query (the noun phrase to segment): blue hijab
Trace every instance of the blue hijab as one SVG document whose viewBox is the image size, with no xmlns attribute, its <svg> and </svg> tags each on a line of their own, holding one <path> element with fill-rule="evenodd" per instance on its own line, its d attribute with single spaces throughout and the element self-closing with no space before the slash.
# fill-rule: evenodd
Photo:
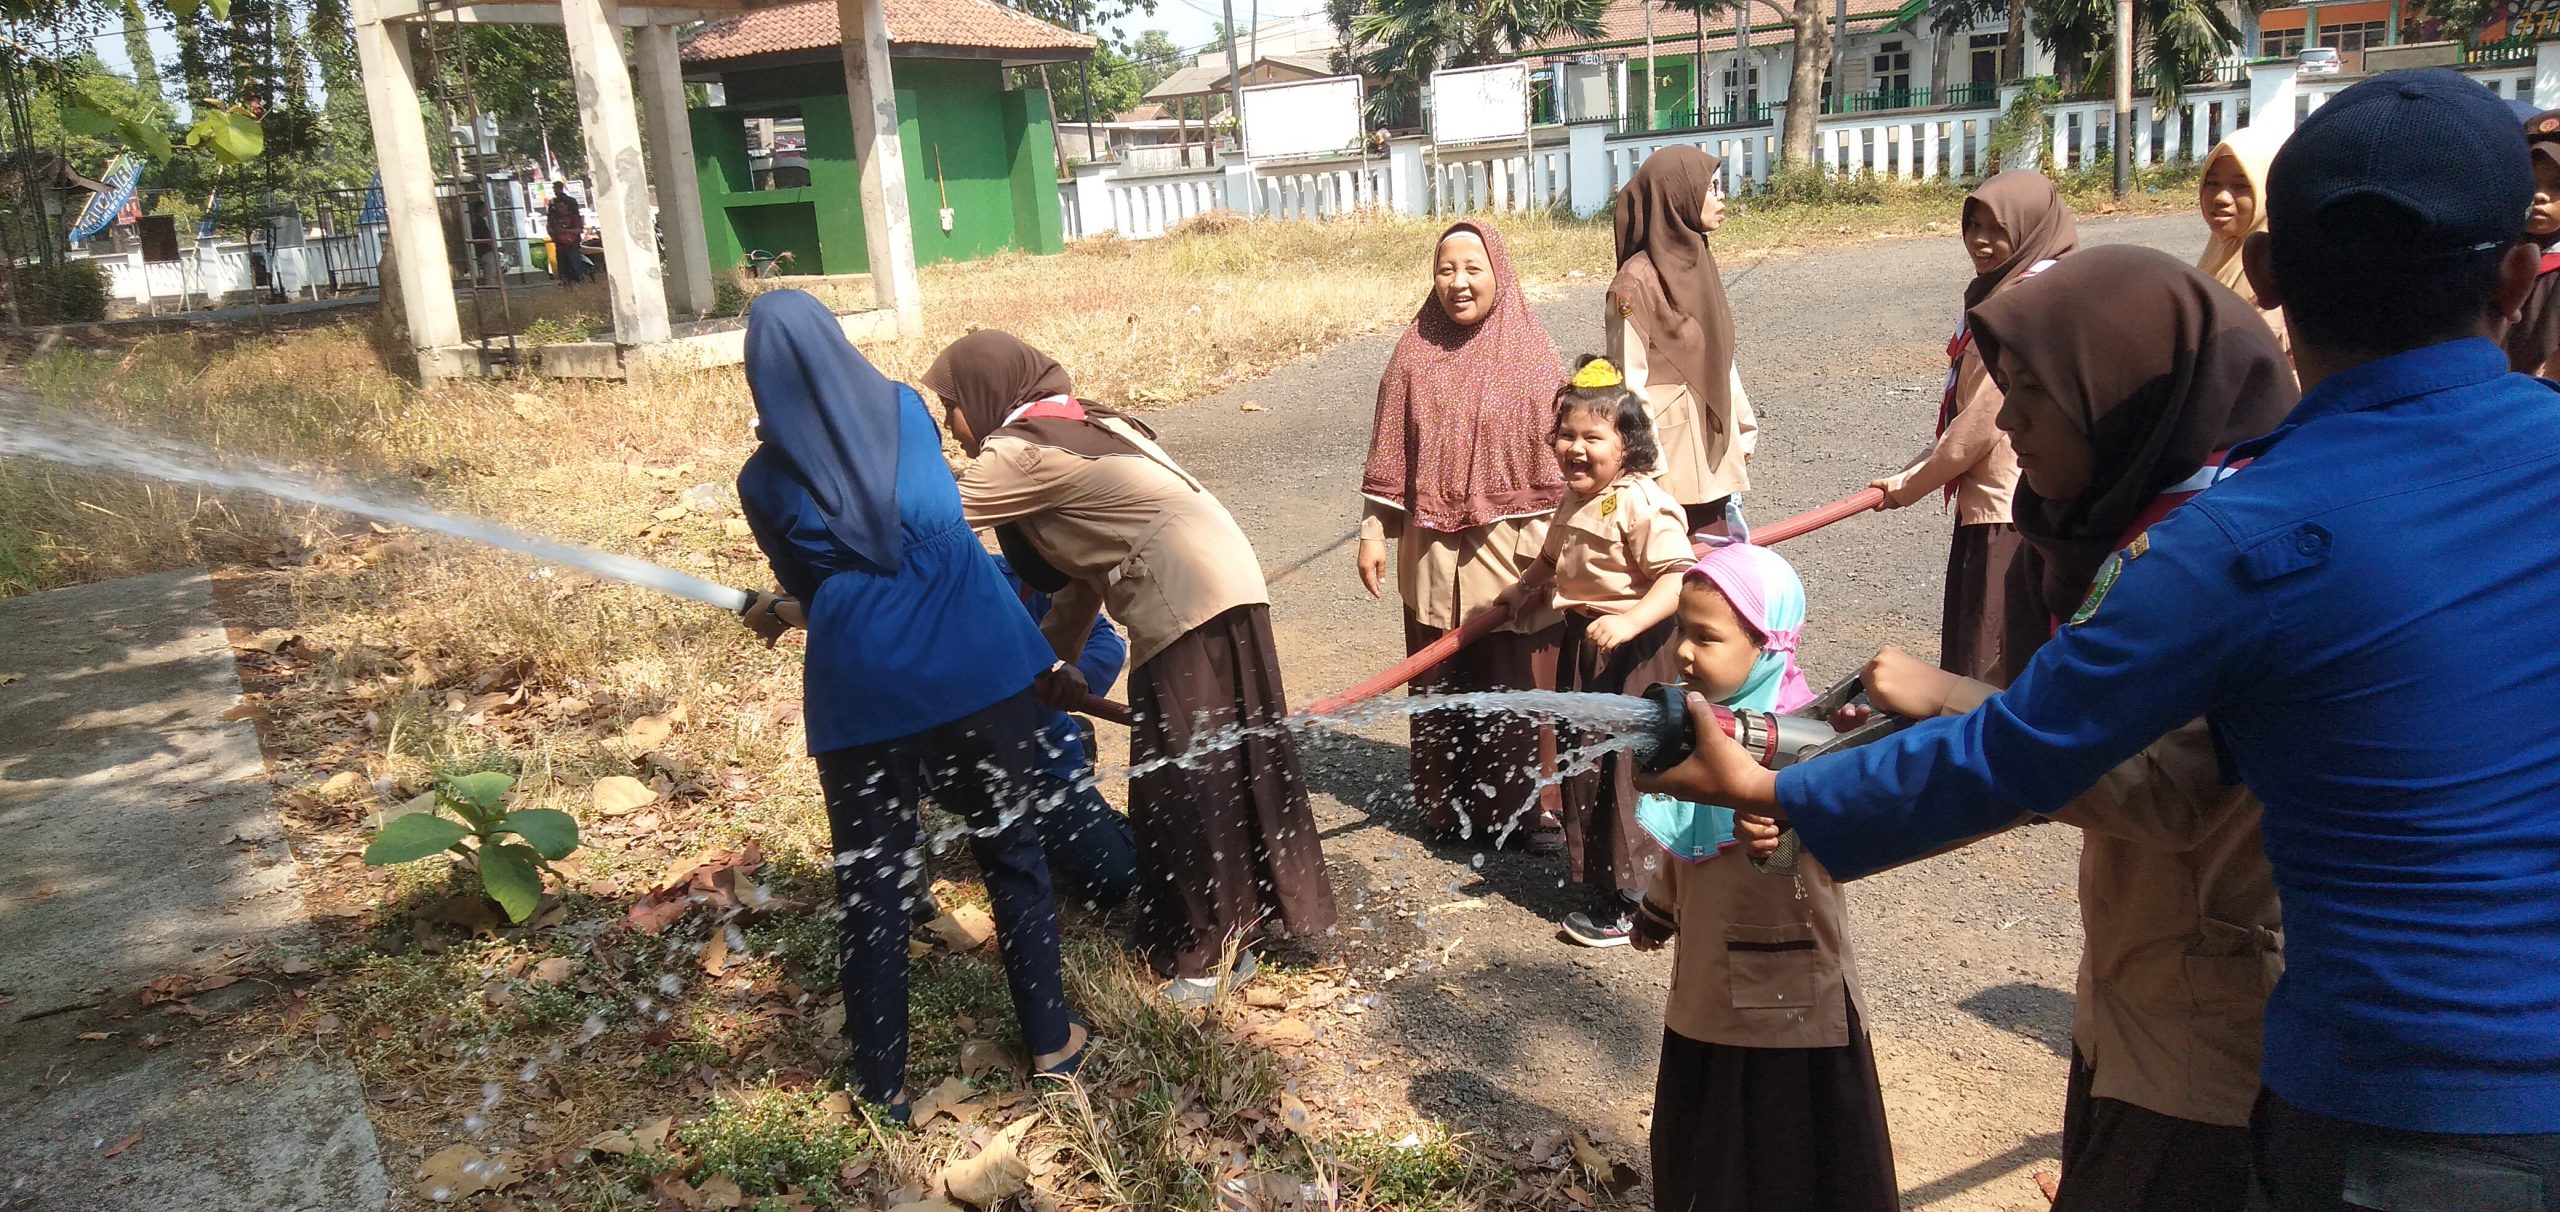
<svg viewBox="0 0 2560 1212">
<path fill-rule="evenodd" d="M 758 437 L 779 452 L 808 488 L 829 530 L 851 553 L 885 573 L 897 572 L 902 558 L 902 536 L 896 491 L 901 403 L 897 388 L 853 348 L 834 314 L 808 292 L 776 289 L 758 296 L 748 310 L 744 368 L 759 417 Z"/>
</svg>

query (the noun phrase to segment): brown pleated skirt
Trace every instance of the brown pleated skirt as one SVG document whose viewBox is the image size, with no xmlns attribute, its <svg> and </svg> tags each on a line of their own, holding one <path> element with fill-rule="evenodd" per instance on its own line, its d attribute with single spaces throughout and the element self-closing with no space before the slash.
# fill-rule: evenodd
<svg viewBox="0 0 2560 1212">
<path fill-rule="evenodd" d="M 1570 875 L 1577 883 L 1630 894 L 1641 892 L 1649 879 L 1643 863 L 1650 843 L 1635 822 L 1634 762 L 1621 750 L 1612 751 L 1564 777 L 1560 786 L 1560 808 Z M 1665 621 L 1615 650 L 1604 660 L 1584 636 L 1590 619 L 1576 613 L 1566 616 L 1558 659 L 1560 691 L 1641 695 L 1654 684 L 1680 681 L 1672 622 Z M 1567 751 L 1596 745 L 1610 738 L 1564 731 L 1561 743 Z"/>
<path fill-rule="evenodd" d="M 1293 738 L 1277 726 L 1288 711 L 1266 605 L 1231 608 L 1181 637 L 1130 673 L 1132 765 L 1185 755 L 1240 726 L 1254 731 L 1245 740 L 1137 775 L 1131 781 L 1129 816 L 1138 847 L 1141 942 L 1158 971 L 1191 978 L 1214 975 L 1228 941 L 1250 946 L 1276 923 L 1295 935 L 1321 934 L 1335 922 L 1335 906 Z"/>
<path fill-rule="evenodd" d="M 2049 619 L 2042 603 L 2036 555 L 2010 523 L 1977 523 L 1956 526 L 1950 548 L 1942 606 L 1941 669 L 2005 688 L 2025 662 L 2050 635 Z"/>
<path fill-rule="evenodd" d="M 1753 1048 L 1705 1043 L 1665 1030 L 1650 1131 L 1656 1212 L 1889 1212 L 1899 1208 L 1899 1191 L 1880 1084 L 1869 1041 L 1853 1004 L 1849 1010 L 1850 1043 L 1834 1048 Z"/>
<path fill-rule="evenodd" d="M 2253 1158 L 2250 1129 L 2177 1119 L 2127 1102 L 2092 1095 L 2093 1072 L 2075 1048 L 2071 1059 L 2064 1114 L 2061 1176 L 2053 1206 L 2055 1212 L 2243 1212 L 2249 1205 Z"/>
<path fill-rule="evenodd" d="M 1462 839 L 1486 846 L 1524 846 L 1540 815 L 1558 815 L 1562 800 L 1553 780 L 1558 746 L 1553 728 L 1514 713 L 1445 709 L 1415 714 L 1411 719 L 1410 767 L 1414 801 L 1433 837 Z M 1555 690 L 1564 624 L 1530 634 L 1499 630 L 1469 645 L 1408 688 L 1411 694 L 1447 694 L 1520 689 Z M 1407 614 L 1405 626 L 1409 655 L 1439 639 L 1446 632 L 1420 623 Z"/>
</svg>

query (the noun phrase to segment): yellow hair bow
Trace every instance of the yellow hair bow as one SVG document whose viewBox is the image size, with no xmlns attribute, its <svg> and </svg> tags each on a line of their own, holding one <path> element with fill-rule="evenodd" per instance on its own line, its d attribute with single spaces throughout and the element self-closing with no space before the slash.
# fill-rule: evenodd
<svg viewBox="0 0 2560 1212">
<path fill-rule="evenodd" d="M 1591 390 L 1622 387 L 1625 381 L 1621 372 L 1605 358 L 1593 358 L 1578 368 L 1571 378 L 1570 385 L 1577 389 Z"/>
</svg>

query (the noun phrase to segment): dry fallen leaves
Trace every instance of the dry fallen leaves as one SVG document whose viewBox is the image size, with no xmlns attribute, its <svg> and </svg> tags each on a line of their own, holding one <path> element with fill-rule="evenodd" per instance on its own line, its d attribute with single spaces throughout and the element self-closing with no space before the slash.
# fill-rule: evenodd
<svg viewBox="0 0 2560 1212">
<path fill-rule="evenodd" d="M 993 937 L 994 924 L 986 912 L 973 906 L 961 905 L 933 920 L 927 927 L 944 945 L 954 951 L 964 952 L 976 949 Z"/>
<path fill-rule="evenodd" d="M 980 1109 L 961 1106 L 978 1093 L 961 1076 L 948 1077 L 914 1102 L 909 1120 L 914 1127 L 922 1130 L 936 1115 L 948 1113 L 955 1121 L 965 1125 Z"/>
<path fill-rule="evenodd" d="M 626 815 L 657 800 L 657 793 L 634 777 L 626 775 L 610 775 L 598 780 L 591 789 L 592 802 L 600 814 L 610 817 Z"/>
<path fill-rule="evenodd" d="M 514 1155 L 504 1153 L 492 1158 L 471 1145 L 454 1144 L 427 1157 L 415 1173 L 414 1189 L 419 1196 L 435 1203 L 452 1202 L 480 1192 L 502 1190 L 519 1182 L 526 1176 Z"/>
<path fill-rule="evenodd" d="M 534 965 L 528 977 L 528 983 L 536 988 L 555 984 L 570 977 L 574 964 L 568 957 L 554 956 L 546 958 Z"/>
<path fill-rule="evenodd" d="M 974 1157 L 950 1164 L 942 1175 L 945 1188 L 954 1199 L 983 1209 L 1025 1188 L 1032 1167 L 1021 1154 L 1021 1144 L 1038 1119 L 1038 1115 L 1026 1115 L 999 1131 Z"/>
<path fill-rule="evenodd" d="M 101 1156 L 105 1158 L 113 1158 L 122 1154 L 144 1139 L 144 1133 L 136 1132 L 123 1138 L 103 1151 Z"/>
</svg>

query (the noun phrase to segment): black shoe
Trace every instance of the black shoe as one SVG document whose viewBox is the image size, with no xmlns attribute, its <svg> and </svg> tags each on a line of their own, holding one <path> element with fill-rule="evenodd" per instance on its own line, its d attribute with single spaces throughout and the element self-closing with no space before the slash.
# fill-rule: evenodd
<svg viewBox="0 0 2560 1212">
<path fill-rule="evenodd" d="M 1597 919 L 1590 914 L 1578 911 L 1567 915 L 1562 928 L 1569 941 L 1586 947 L 1605 948 L 1629 945 L 1634 926 L 1633 911 L 1629 909 L 1612 916 L 1603 916 Z"/>
</svg>

